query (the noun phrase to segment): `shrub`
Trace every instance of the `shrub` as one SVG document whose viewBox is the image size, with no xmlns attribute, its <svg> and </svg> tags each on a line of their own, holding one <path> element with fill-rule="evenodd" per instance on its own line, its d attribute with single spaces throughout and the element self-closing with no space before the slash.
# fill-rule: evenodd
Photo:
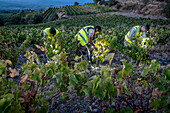
<svg viewBox="0 0 170 113">
<path fill-rule="evenodd" d="M 41 15 L 35 15 L 33 18 L 33 24 L 42 23 L 43 21 L 43 16 Z"/>
<path fill-rule="evenodd" d="M 21 24 L 21 21 L 22 19 L 20 15 L 15 15 L 11 17 L 11 23 L 14 24 Z"/>
</svg>

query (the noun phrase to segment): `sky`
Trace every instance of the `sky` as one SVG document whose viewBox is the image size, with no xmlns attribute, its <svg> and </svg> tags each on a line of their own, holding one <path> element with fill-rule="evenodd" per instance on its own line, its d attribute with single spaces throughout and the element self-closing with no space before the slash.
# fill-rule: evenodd
<svg viewBox="0 0 170 113">
<path fill-rule="evenodd" d="M 49 7 L 57 7 L 65 5 L 74 5 L 74 2 L 77 2 L 81 4 L 79 5 L 83 5 L 85 3 L 91 3 L 94 1 L 92 0 L 0 0 L 0 10 L 8 10 L 12 9 L 10 10 L 17 9 L 31 9 L 36 10 L 45 9 Z"/>
</svg>

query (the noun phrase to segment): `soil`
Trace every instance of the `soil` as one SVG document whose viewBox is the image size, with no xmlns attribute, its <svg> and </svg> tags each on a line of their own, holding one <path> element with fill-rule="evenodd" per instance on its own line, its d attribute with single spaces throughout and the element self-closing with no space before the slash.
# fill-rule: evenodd
<svg viewBox="0 0 170 113">
<path fill-rule="evenodd" d="M 42 51 L 41 50 L 38 50 L 34 51 L 37 55 L 41 63 L 45 63 L 43 64 L 47 63 L 48 58 L 47 58 L 46 54 Z M 24 56 L 26 52 L 22 53 L 21 53 L 18 58 L 17 65 L 16 63 L 16 68 L 18 68 L 24 64 L 25 62 L 26 64 L 27 58 Z"/>
<path fill-rule="evenodd" d="M 169 58 L 170 54 L 170 42 L 165 45 L 159 46 L 161 45 L 156 45 L 152 47 L 149 56 L 150 54 L 150 59 L 156 59 L 160 64 L 165 66 L 169 64 L 170 64 L 170 56 Z"/>
<path fill-rule="evenodd" d="M 88 112 L 89 113 L 102 113 L 105 109 L 110 108 L 115 108 L 116 106 L 116 101 L 117 101 L 120 103 L 124 100 L 123 99 L 119 97 L 115 99 L 115 101 L 111 103 L 112 102 L 108 103 L 104 100 L 99 100 L 99 99 L 92 96 L 93 97 L 81 97 L 77 96 L 75 91 L 69 88 L 69 91 L 64 94 L 68 96 L 64 99 L 61 99 L 60 96 L 53 96 L 55 97 L 50 100 L 49 108 L 48 112 L 49 112 L 53 113 L 54 111 L 58 113 L 80 113 L 78 112 L 84 113 Z M 169 63 L 170 65 L 170 42 L 165 45 L 154 45 L 151 49 L 151 50 L 149 54 L 150 56 L 150 60 L 156 59 L 161 65 L 161 67 L 166 67 Z M 124 56 L 118 51 L 116 50 L 111 51 L 115 53 L 112 63 L 111 67 L 112 66 L 116 68 L 122 68 L 122 65 L 121 61 L 124 60 Z M 47 58 L 44 52 L 42 52 L 38 50 L 34 51 L 36 52 L 42 63 L 46 63 L 48 59 Z M 85 73 L 89 75 L 87 76 L 92 76 L 99 72 L 100 69 L 89 69 L 89 67 L 86 71 L 82 71 L 82 73 Z M 54 83 L 55 81 L 54 80 L 47 84 L 44 88 L 43 92 L 47 91 L 51 91 L 54 90 Z M 21 53 L 18 59 L 17 67 L 19 67 L 24 63 L 26 62 L 26 58 L 24 57 L 24 53 Z M 17 84 L 19 83 L 20 79 L 20 77 L 15 77 L 14 80 Z M 123 104 L 119 104 L 119 109 L 122 109 L 124 105 Z M 102 65 L 106 65 L 109 63 L 106 61 L 101 64 Z M 139 102 L 138 100 L 135 102 L 138 107 Z M 144 102 L 146 105 L 150 103 Z M 142 69 L 138 69 L 139 72 Z"/>
<path fill-rule="evenodd" d="M 111 103 L 107 103 L 106 100 L 100 100 L 94 97 L 82 97 L 76 96 L 76 95 L 75 91 L 71 91 L 65 94 L 68 96 L 67 98 L 63 100 L 58 97 L 56 98 L 54 98 L 54 105 L 49 105 L 54 107 L 53 108 L 50 112 L 54 112 L 55 111 L 59 113 L 64 113 L 62 112 L 69 113 L 79 113 L 77 112 L 86 113 L 84 112 L 93 113 L 101 113 L 107 108 L 115 108 L 116 106 L 116 100 L 121 103 L 123 100 L 122 98 L 118 97 L 115 101 Z M 161 65 L 162 68 L 168 66 L 166 65 L 170 64 L 170 58 L 167 56 L 170 56 L 170 42 L 166 45 L 162 45 L 164 46 L 157 45 L 153 46 L 149 54 L 151 60 L 156 59 L 158 60 Z M 115 55 L 112 64 L 115 68 L 120 68 L 122 67 L 122 63 L 121 62 L 124 58 L 122 54 L 119 51 L 115 50 Z M 96 74 L 97 70 L 93 69 L 95 70 L 88 70 L 90 76 Z M 108 62 L 106 60 L 105 62 L 101 64 L 104 65 L 108 64 Z M 124 105 L 122 104 L 119 105 L 120 109 L 122 109 Z M 136 100 L 136 104 L 138 107 L 139 102 L 140 101 Z M 144 102 L 147 106 L 147 104 L 150 104 L 146 102 L 148 101 Z M 138 69 L 138 71 L 141 71 L 141 69 Z"/>
</svg>

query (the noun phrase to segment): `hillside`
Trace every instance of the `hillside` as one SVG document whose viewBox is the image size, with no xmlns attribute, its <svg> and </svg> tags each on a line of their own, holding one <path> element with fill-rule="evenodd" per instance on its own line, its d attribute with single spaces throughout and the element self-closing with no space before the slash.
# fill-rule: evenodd
<svg viewBox="0 0 170 113">
<path fill-rule="evenodd" d="M 139 1 L 139 0 L 130 1 L 126 0 L 127 1 L 121 0 L 119 1 L 122 2 L 125 6 L 121 9 L 124 10 L 125 10 L 140 14 L 147 15 L 161 16 L 165 16 L 163 13 L 163 11 L 167 4 L 166 2 L 160 2 L 151 0 L 143 2 L 145 1 L 143 0 Z"/>
<path fill-rule="evenodd" d="M 71 19 L 67 19 L 45 23 L 25 25 L 15 25 L 1 26 L 0 29 L 0 77 L 0 110 L 4 112 L 34 112 L 38 113 L 57 112 L 61 113 L 70 112 L 106 113 L 115 112 L 123 113 L 127 112 L 131 113 L 136 112 L 169 112 L 169 100 L 167 99 L 169 96 L 169 66 L 170 60 L 168 56 L 170 55 L 169 51 L 170 45 L 169 35 L 170 29 L 164 26 L 169 24 L 170 20 L 139 18 L 133 18 L 119 15 L 103 14 L 99 14 L 97 15 L 91 15 L 72 17 Z M 98 49 L 94 51 L 91 64 L 83 60 L 83 56 L 78 56 L 76 51 L 77 49 L 77 43 L 74 37 L 81 28 L 88 25 L 100 25 L 102 28 L 102 33 L 94 36 L 96 37 L 95 44 Z M 123 44 L 124 37 L 131 28 L 140 23 L 140 25 L 149 24 L 151 25 L 150 33 L 148 32 L 146 37 L 150 39 L 146 48 L 141 48 L 140 43 L 131 47 L 124 47 Z M 45 40 L 42 31 L 48 27 L 54 27 L 58 29 L 60 33 L 57 36 L 56 40 Z M 51 44 L 46 46 L 46 52 L 43 45 L 45 42 Z M 105 11 L 105 9 L 99 7 L 100 11 Z M 48 12 L 53 12 L 51 8 Z M 76 14 L 81 12 L 73 13 Z M 140 61 L 139 64 L 136 62 Z"/>
<path fill-rule="evenodd" d="M 99 2 L 98 5 L 100 4 L 102 6 L 109 6 L 114 9 L 118 9 L 123 12 L 126 12 L 140 14 L 149 16 L 164 17 L 169 17 L 169 13 L 170 9 L 169 5 L 169 1 L 165 0 L 117 0 L 119 1 L 113 0 L 111 3 L 111 0 L 110 1 L 105 3 Z"/>
</svg>

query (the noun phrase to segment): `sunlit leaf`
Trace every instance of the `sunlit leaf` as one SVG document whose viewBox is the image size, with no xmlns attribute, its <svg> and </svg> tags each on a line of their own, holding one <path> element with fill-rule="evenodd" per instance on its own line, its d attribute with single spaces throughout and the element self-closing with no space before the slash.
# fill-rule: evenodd
<svg viewBox="0 0 170 113">
<path fill-rule="evenodd" d="M 146 76 L 148 73 L 150 69 L 149 67 L 145 67 L 142 72 L 141 74 L 142 76 Z"/>
<path fill-rule="evenodd" d="M 74 60 L 77 61 L 82 58 L 80 57 L 82 56 L 76 56 Z"/>
<path fill-rule="evenodd" d="M 110 65 L 112 61 L 115 54 L 116 53 L 109 53 L 106 57 L 105 59 L 109 60 L 109 63 Z"/>
<path fill-rule="evenodd" d="M 31 57 L 31 55 L 29 51 L 26 51 L 26 54 L 24 56 L 28 59 L 32 58 Z"/>
<path fill-rule="evenodd" d="M 19 76 L 19 71 L 16 71 L 16 69 L 9 68 L 10 72 L 11 70 L 10 77 L 15 78 L 13 77 Z"/>
<path fill-rule="evenodd" d="M 20 84 L 21 86 L 27 79 L 28 75 L 25 75 L 21 77 Z"/>
<path fill-rule="evenodd" d="M 6 68 L 7 64 L 12 65 L 12 62 L 10 60 L 6 60 L 5 62 L 5 66 Z"/>
</svg>

